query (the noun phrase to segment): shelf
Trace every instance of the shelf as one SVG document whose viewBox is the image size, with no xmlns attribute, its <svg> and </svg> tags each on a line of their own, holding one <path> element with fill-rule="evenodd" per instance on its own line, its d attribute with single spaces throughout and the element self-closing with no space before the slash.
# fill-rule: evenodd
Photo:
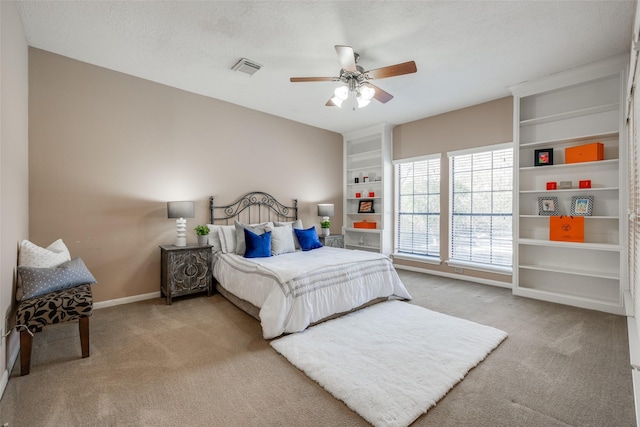
<svg viewBox="0 0 640 427">
<path fill-rule="evenodd" d="M 520 245 L 533 245 L 553 247 L 560 247 L 576 249 L 609 251 L 616 252 L 621 251 L 621 246 L 614 244 L 590 243 L 586 242 L 582 243 L 555 241 L 540 239 L 535 239 L 521 238 L 516 241 Z"/>
<path fill-rule="evenodd" d="M 347 183 L 347 186 L 352 187 L 361 187 L 368 186 L 372 184 L 378 185 L 376 184 L 382 184 L 382 180 L 378 180 L 380 181 L 375 181 L 360 183 Z"/>
<path fill-rule="evenodd" d="M 345 231 L 351 232 L 366 233 L 374 234 L 378 234 L 382 231 L 379 229 L 369 229 L 361 228 L 347 227 L 346 226 Z"/>
<path fill-rule="evenodd" d="M 544 189 L 538 190 L 519 190 L 520 194 L 548 194 L 548 195 L 560 193 L 577 192 L 588 192 L 611 191 L 619 191 L 619 187 L 594 187 L 590 188 L 580 188 L 564 189 L 548 190 Z"/>
<path fill-rule="evenodd" d="M 615 111 L 619 109 L 619 103 L 612 103 L 588 108 L 545 116 L 532 119 L 522 120 L 520 122 L 520 126 L 522 127 L 545 123 L 586 116 L 588 115 L 611 111 Z"/>
<path fill-rule="evenodd" d="M 594 140 L 611 138 L 614 137 L 618 137 L 619 135 L 618 131 L 611 131 L 609 132 L 594 134 L 577 136 L 565 138 L 548 140 L 525 143 L 519 145 L 519 148 L 530 148 L 543 145 L 556 145 L 574 143 L 586 142 Z"/>
<path fill-rule="evenodd" d="M 350 159 L 356 158 L 377 157 L 381 157 L 382 153 L 382 149 L 374 149 L 376 150 L 372 150 L 364 151 L 359 153 L 347 154 L 347 158 Z"/>
<path fill-rule="evenodd" d="M 601 160 L 588 162 L 583 162 L 564 164 L 557 164 L 545 166 L 531 166 L 521 167 L 518 169 L 522 172 L 526 172 L 535 170 L 539 171 L 542 169 L 546 170 L 555 169 L 573 168 L 580 167 L 592 167 L 597 164 L 597 165 L 602 166 L 611 165 L 619 163 L 619 159 L 609 159 L 605 160 Z"/>
<path fill-rule="evenodd" d="M 619 274 L 609 273 L 604 273 L 600 271 L 591 271 L 583 269 L 575 269 L 553 266 L 548 266 L 528 265 L 522 264 L 518 267 L 522 269 L 534 270 L 559 273 L 582 276 L 595 277 L 604 279 L 615 280 L 620 280 Z"/>
<path fill-rule="evenodd" d="M 345 244 L 345 247 L 349 249 L 357 249 L 370 251 L 379 252 L 380 248 L 379 247 L 362 245 L 354 244 Z"/>
<path fill-rule="evenodd" d="M 618 220 L 621 218 L 618 216 L 595 216 L 591 215 L 593 216 L 584 216 L 585 220 L 588 219 L 597 219 L 614 220 Z M 548 218 L 551 216 L 532 214 L 523 214 L 518 216 L 521 218 Z"/>
</svg>

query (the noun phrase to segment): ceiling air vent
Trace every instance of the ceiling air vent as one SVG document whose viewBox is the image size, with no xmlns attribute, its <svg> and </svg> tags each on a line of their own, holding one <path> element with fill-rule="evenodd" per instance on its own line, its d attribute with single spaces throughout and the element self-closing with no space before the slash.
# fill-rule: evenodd
<svg viewBox="0 0 640 427">
<path fill-rule="evenodd" d="M 241 58 L 232 68 L 232 70 L 241 72 L 247 74 L 251 76 L 261 68 L 261 65 L 249 60 L 245 58 Z"/>
</svg>

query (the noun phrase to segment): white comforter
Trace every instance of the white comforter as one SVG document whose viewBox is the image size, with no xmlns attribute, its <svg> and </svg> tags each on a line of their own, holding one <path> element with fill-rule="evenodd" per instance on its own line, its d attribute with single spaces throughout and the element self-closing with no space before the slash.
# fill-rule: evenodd
<svg viewBox="0 0 640 427">
<path fill-rule="evenodd" d="M 376 298 L 393 296 L 404 299 L 412 299 L 400 280 L 389 258 L 378 253 L 323 247 L 307 252 L 299 251 L 274 257 L 249 259 L 233 254 L 216 253 L 214 257 L 213 274 L 217 281 L 228 291 L 260 308 L 260 316 L 264 339 L 270 339 L 286 333 L 302 331 L 310 324 L 333 314 L 349 311 Z"/>
</svg>

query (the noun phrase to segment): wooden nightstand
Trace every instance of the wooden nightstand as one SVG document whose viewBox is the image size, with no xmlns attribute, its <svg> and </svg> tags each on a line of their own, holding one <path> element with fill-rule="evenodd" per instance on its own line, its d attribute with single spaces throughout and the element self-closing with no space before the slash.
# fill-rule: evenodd
<svg viewBox="0 0 640 427">
<path fill-rule="evenodd" d="M 344 248 L 344 235 L 340 234 L 332 234 L 334 235 L 324 236 L 319 236 L 320 242 L 325 246 L 331 247 Z"/>
<path fill-rule="evenodd" d="M 174 297 L 206 291 L 209 297 L 213 292 L 211 266 L 212 258 L 212 247 L 207 245 L 190 244 L 184 247 L 180 247 L 173 245 L 166 245 L 160 246 L 161 250 L 161 295 L 165 295 L 167 304 L 171 304 Z"/>
</svg>

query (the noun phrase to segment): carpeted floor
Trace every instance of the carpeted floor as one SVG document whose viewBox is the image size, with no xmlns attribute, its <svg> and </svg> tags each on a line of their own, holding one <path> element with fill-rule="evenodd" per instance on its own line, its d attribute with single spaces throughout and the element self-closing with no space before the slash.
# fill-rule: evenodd
<svg viewBox="0 0 640 427">
<path fill-rule="evenodd" d="M 10 427 L 65 426 L 364 426 L 368 423 L 275 352 L 262 337 L 259 324 L 217 294 L 212 297 L 198 296 L 178 299 L 169 307 L 160 299 L 97 310 L 91 320 L 91 357 L 82 360 L 76 324 L 50 326 L 35 336 L 31 374 L 20 378 L 17 363 L 0 404 L 0 425 L 7 423 Z M 510 336 L 483 362 L 473 370 L 425 415 L 418 418 L 412 426 L 636 426 L 625 317 L 516 297 L 509 290 L 399 270 L 401 278 L 414 298 L 413 304 L 501 329 Z"/>
</svg>

